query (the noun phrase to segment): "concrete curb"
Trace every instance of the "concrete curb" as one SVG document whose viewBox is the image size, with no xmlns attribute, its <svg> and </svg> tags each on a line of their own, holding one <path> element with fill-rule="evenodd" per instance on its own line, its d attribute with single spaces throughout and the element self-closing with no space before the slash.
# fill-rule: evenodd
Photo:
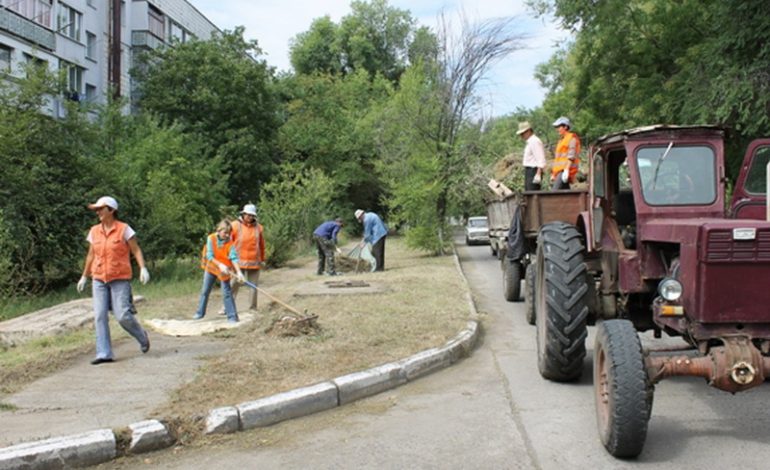
<svg viewBox="0 0 770 470">
<path fill-rule="evenodd" d="M 21 469 L 51 469 L 89 466 L 109 461 L 116 457 L 116 437 L 111 429 L 104 429 L 80 434 L 60 437 L 20 444 L 0 449 L 0 470 Z"/>
<path fill-rule="evenodd" d="M 237 405 L 210 409 L 206 419 L 205 434 L 220 434 L 267 426 L 289 419 L 308 415 L 346 404 L 391 389 L 449 366 L 471 354 L 479 334 L 478 313 L 455 249 L 454 254 L 455 265 L 468 291 L 467 299 L 471 314 L 465 328 L 441 347 L 427 349 L 399 361 L 384 364 L 365 370 L 338 377 L 322 383 L 296 389 Z M 0 449 L 0 470 L 21 469 L 51 469 L 88 466 L 109 461 L 117 456 L 117 444 L 115 434 L 112 430 L 100 430 L 82 434 L 31 442 Z M 141 453 L 168 447 L 176 440 L 167 427 L 157 420 L 148 420 L 129 425 L 131 440 L 127 450 L 131 453 Z"/>
</svg>

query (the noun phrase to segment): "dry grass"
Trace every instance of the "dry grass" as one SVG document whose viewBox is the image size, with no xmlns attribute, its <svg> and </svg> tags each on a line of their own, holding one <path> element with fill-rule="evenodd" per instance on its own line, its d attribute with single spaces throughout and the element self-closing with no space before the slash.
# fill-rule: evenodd
<svg viewBox="0 0 770 470">
<path fill-rule="evenodd" d="M 352 275 L 335 279 L 364 280 L 382 288 L 381 293 L 307 296 L 293 296 L 296 290 L 332 279 L 315 275 L 315 259 L 306 258 L 296 263 L 294 267 L 266 272 L 261 279 L 261 287 L 299 310 L 318 315 L 317 323 L 320 328 L 316 335 L 284 338 L 264 333 L 274 321 L 287 311 L 260 294 L 257 321 L 238 329 L 214 334 L 233 346 L 226 354 L 208 360 L 193 381 L 176 391 L 168 404 L 155 412 L 160 417 L 204 416 L 208 409 L 235 404 L 314 383 L 404 357 L 424 349 L 441 345 L 463 328 L 469 313 L 465 297 L 466 289 L 451 257 L 428 257 L 407 249 L 399 239 L 388 239 L 385 272 Z M 159 301 L 153 300 L 143 309 L 142 316 L 158 316 L 164 312 L 171 318 L 188 318 L 194 310 L 196 299 L 186 297 Z M 210 301 L 210 311 L 222 303 L 215 298 Z M 244 291 L 239 296 L 239 303 L 245 301 Z"/>
</svg>

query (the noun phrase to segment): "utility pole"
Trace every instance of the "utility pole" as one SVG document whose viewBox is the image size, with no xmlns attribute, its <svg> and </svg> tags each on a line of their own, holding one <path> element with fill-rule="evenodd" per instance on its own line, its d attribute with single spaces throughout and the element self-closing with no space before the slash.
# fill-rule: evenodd
<svg viewBox="0 0 770 470">
<path fill-rule="evenodd" d="M 111 14 L 112 22 L 110 48 L 110 68 L 109 79 L 113 94 L 113 99 L 118 100 L 121 95 L 121 4 L 122 0 L 112 0 Z"/>
</svg>

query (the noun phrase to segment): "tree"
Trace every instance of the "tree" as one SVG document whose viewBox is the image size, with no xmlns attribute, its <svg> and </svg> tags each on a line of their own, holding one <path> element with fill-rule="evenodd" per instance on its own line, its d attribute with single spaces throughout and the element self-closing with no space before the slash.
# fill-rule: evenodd
<svg viewBox="0 0 770 470">
<path fill-rule="evenodd" d="M 206 41 L 195 40 L 184 43 L 176 43 L 174 47 L 152 51 L 133 72 L 139 77 L 140 107 L 161 117 L 164 123 L 179 123 L 186 132 L 200 135 L 208 148 L 208 156 L 221 156 L 227 177 L 227 189 L 230 200 L 237 204 L 257 198 L 260 186 L 275 172 L 277 163 L 273 146 L 278 126 L 277 105 L 272 87 L 272 71 L 263 60 L 256 59 L 261 53 L 256 41 L 246 41 L 243 37 L 243 27 L 238 27 L 233 32 L 226 31 Z"/>
<path fill-rule="evenodd" d="M 299 74 L 311 75 L 316 73 L 329 74 L 337 74 L 342 72 L 341 54 L 337 47 L 337 39 L 339 28 L 327 15 L 313 21 L 309 30 L 299 34 L 291 40 L 290 49 L 290 59 L 295 72 Z"/>
<path fill-rule="evenodd" d="M 537 0 L 530 3 L 541 12 L 553 12 L 575 35 L 575 41 L 539 69 L 538 76 L 549 91 L 543 107 L 557 115 L 568 111 L 583 131 L 593 137 L 621 128 L 663 122 L 676 124 L 699 123 L 719 124 L 736 130 L 736 141 L 741 142 L 770 131 L 770 82 L 766 78 L 770 66 L 770 18 L 764 0 L 685 0 L 674 2 L 663 0 L 645 0 L 596 2 L 588 0 Z M 734 159 L 733 170 L 738 166 Z"/>
<path fill-rule="evenodd" d="M 287 104 L 287 119 L 280 131 L 278 140 L 282 155 L 286 161 L 300 163 L 307 168 L 315 168 L 321 170 L 333 180 L 335 185 L 335 201 L 341 206 L 350 209 L 361 207 L 378 209 L 379 197 L 383 190 L 383 185 L 374 171 L 376 149 L 373 144 L 375 125 L 371 111 L 388 98 L 391 88 L 388 82 L 379 76 L 371 80 L 365 70 L 343 77 L 328 75 L 301 75 L 288 79 L 285 85 L 291 97 Z"/>
<path fill-rule="evenodd" d="M 477 102 L 474 94 L 476 87 L 492 63 L 522 47 L 523 36 L 512 31 L 515 24 L 514 18 L 487 20 L 472 24 L 463 17 L 459 35 L 455 36 L 447 19 L 443 18 L 438 36 L 439 52 L 436 62 L 420 64 L 409 69 L 402 80 L 400 89 L 386 112 L 386 126 L 380 138 L 383 157 L 383 170 L 390 174 L 393 195 L 389 201 L 397 219 L 411 227 L 426 226 L 432 227 L 432 237 L 427 237 L 421 232 L 418 244 L 437 253 L 442 253 L 448 242 L 445 226 L 449 206 L 457 188 L 467 176 L 470 162 L 478 155 L 476 147 L 463 145 L 459 138 L 463 128 L 469 125 L 468 118 L 473 114 Z M 424 212 L 411 210 L 404 203 L 415 186 L 399 184 L 398 171 L 408 171 L 409 181 L 418 178 L 417 173 L 422 172 L 423 181 L 432 181 L 432 191 L 421 191 L 422 204 L 430 207 L 431 221 L 426 223 Z"/>
<path fill-rule="evenodd" d="M 311 74 L 315 73 L 348 75 L 365 70 L 372 78 L 379 74 L 396 84 L 410 60 L 430 51 L 429 33 L 426 28 L 415 29 L 415 21 L 408 11 L 395 8 L 389 5 L 387 0 L 374 0 L 370 2 L 354 0 L 351 4 L 351 13 L 342 18 L 339 25 L 335 25 L 327 16 L 314 20 L 309 31 L 299 34 L 292 40 L 291 51 L 291 61 L 297 74 Z"/>
<path fill-rule="evenodd" d="M 83 156 L 91 140 L 88 121 L 74 103 L 68 103 L 66 117 L 57 120 L 41 112 L 47 100 L 58 95 L 62 83 L 43 68 L 32 66 L 23 71 L 27 78 L 10 81 L 0 80 L 0 166 L 3 170 L 0 174 L 0 268 L 0 295 L 9 296 L 37 293 L 45 289 L 61 286 L 69 282 L 80 268 L 82 239 L 86 235 L 79 230 L 88 216 L 81 189 L 87 184 L 89 167 Z"/>
</svg>

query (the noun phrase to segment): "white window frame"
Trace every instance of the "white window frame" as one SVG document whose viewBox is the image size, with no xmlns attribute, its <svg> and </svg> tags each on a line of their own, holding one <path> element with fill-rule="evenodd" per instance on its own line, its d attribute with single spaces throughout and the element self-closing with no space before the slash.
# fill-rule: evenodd
<svg viewBox="0 0 770 470">
<path fill-rule="evenodd" d="M 4 44 L 0 44 L 0 73 L 11 73 L 12 69 L 13 48 Z"/>
<path fill-rule="evenodd" d="M 82 21 L 83 17 L 82 13 L 75 9 L 63 3 L 59 3 L 59 13 L 57 16 L 57 32 L 58 32 L 76 41 L 81 42 Z"/>
<path fill-rule="evenodd" d="M 86 31 L 86 57 L 89 59 L 95 60 L 97 56 L 97 38 L 96 34 L 89 32 L 91 31 Z"/>
</svg>

